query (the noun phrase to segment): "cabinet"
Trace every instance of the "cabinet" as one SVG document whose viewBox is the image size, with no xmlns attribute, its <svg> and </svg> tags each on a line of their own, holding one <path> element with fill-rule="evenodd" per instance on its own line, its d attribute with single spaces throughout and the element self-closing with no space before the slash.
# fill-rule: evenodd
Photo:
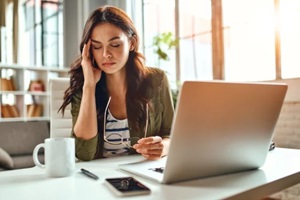
<svg viewBox="0 0 300 200">
<path fill-rule="evenodd" d="M 49 85 L 48 83 L 50 78 L 63 77 L 68 77 L 68 73 L 69 69 L 52 68 L 40 66 L 41 67 L 14 65 L 0 64 L 0 111 L 1 113 L 0 122 L 7 121 L 29 121 L 46 120 L 50 120 L 49 114 L 50 112 L 50 96 Z"/>
</svg>

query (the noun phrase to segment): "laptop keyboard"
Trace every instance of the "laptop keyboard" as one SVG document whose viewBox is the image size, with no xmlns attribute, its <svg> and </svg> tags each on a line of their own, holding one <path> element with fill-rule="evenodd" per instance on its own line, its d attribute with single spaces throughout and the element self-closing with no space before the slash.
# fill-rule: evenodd
<svg viewBox="0 0 300 200">
<path fill-rule="evenodd" d="M 156 172 L 163 173 L 164 171 L 164 167 L 160 167 L 156 168 L 150 168 L 149 170 L 155 171 Z"/>
</svg>

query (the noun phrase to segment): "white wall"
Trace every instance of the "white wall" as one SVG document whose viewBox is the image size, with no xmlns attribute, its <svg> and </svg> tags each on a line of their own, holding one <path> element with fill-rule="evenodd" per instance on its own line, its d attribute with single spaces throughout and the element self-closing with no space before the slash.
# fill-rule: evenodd
<svg viewBox="0 0 300 200">
<path fill-rule="evenodd" d="M 296 78 L 294 79 L 278 80 L 273 82 L 284 82 L 288 84 L 288 89 L 286 97 L 274 132 L 274 139 L 276 146 L 280 147 L 291 148 L 295 148 L 300 149 L 300 78 Z"/>
<path fill-rule="evenodd" d="M 288 79 L 272 81 L 273 82 L 280 82 L 287 83 L 288 85 L 288 90 L 286 96 L 285 101 L 290 101 L 288 102 L 295 101 L 300 101 L 300 78 L 295 78 L 293 79 Z"/>
</svg>

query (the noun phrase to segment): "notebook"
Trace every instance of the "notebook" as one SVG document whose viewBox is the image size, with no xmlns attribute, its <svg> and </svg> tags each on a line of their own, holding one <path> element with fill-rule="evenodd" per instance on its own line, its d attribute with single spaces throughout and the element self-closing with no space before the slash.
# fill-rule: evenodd
<svg viewBox="0 0 300 200">
<path fill-rule="evenodd" d="M 194 179 L 250 170 L 259 168 L 264 164 L 272 139 L 274 129 L 278 119 L 288 86 L 283 83 L 249 82 L 202 81 L 185 81 L 180 90 L 171 129 L 171 139 L 168 156 L 157 161 L 152 161 L 144 160 L 140 162 L 119 165 L 120 169 L 167 184 Z M 163 167 L 163 173 L 161 173 L 161 167 Z"/>
</svg>

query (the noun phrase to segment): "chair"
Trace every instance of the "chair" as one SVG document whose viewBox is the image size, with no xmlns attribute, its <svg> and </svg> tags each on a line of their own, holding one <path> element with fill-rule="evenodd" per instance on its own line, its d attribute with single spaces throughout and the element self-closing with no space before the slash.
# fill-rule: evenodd
<svg viewBox="0 0 300 200">
<path fill-rule="evenodd" d="M 68 88 L 69 84 L 69 78 L 51 78 L 49 79 L 50 91 L 50 138 L 61 137 L 70 137 L 71 135 L 72 123 L 72 117 L 70 112 L 71 106 L 70 104 L 66 107 L 65 112 L 63 117 L 61 112 L 58 113 L 58 108 L 62 105 L 63 101 L 64 91 Z"/>
</svg>

